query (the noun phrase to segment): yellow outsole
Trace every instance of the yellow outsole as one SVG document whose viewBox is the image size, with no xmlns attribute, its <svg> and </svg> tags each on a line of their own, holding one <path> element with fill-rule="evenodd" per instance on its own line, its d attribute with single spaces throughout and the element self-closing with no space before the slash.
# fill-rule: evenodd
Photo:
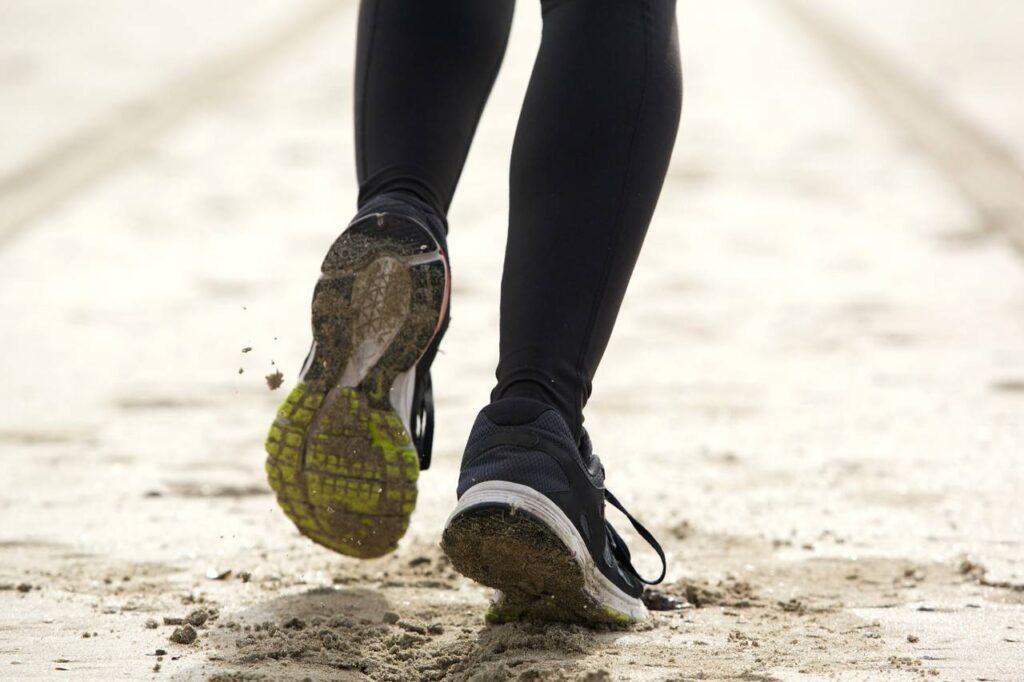
<svg viewBox="0 0 1024 682">
<path fill-rule="evenodd" d="M 266 441 L 266 473 L 279 505 L 303 535 L 328 548 L 346 555 L 361 558 L 379 557 L 394 550 L 407 528 L 416 503 L 419 459 L 410 437 L 398 416 L 389 410 L 371 407 L 367 399 L 354 388 L 340 387 L 328 393 L 314 391 L 303 382 L 293 389 L 279 409 Z"/>
</svg>

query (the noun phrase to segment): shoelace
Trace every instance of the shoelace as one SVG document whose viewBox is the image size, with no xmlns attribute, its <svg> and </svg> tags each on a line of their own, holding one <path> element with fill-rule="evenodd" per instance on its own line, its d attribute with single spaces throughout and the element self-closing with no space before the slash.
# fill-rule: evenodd
<svg viewBox="0 0 1024 682">
<path fill-rule="evenodd" d="M 614 495 L 606 489 L 605 494 L 605 499 L 626 516 L 636 531 L 656 552 L 661 560 L 662 568 L 660 575 L 655 580 L 648 580 L 641 576 L 632 564 L 630 552 L 623 539 L 607 520 L 605 524 L 613 556 L 631 572 L 639 581 L 647 585 L 655 585 L 660 583 L 664 580 L 667 569 L 667 563 L 665 554 L 661 546 L 651 533 L 629 513 Z"/>
<path fill-rule="evenodd" d="M 411 427 L 411 437 L 419 457 L 420 470 L 426 470 L 430 466 L 432 451 L 432 445 L 434 426 L 434 410 L 431 379 L 429 370 L 417 374 L 413 397 Z"/>
</svg>

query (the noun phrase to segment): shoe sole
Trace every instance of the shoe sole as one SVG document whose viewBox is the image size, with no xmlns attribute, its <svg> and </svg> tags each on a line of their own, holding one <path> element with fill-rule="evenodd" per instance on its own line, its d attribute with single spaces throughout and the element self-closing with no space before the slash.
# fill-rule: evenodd
<svg viewBox="0 0 1024 682">
<path fill-rule="evenodd" d="M 439 333 L 448 308 L 449 272 L 443 253 L 428 232 L 415 221 L 391 214 L 373 214 L 353 224 L 334 242 L 324 261 L 311 305 L 314 342 L 298 382 L 279 409 L 266 441 L 266 474 L 280 506 L 302 534 L 328 548 L 352 557 L 373 558 L 392 552 L 406 530 L 416 502 L 419 459 L 407 424 L 398 410 L 409 416 L 415 366 Z"/>
<path fill-rule="evenodd" d="M 526 486 L 504 481 L 487 481 L 470 488 L 462 497 L 447 523 L 442 538 L 441 546 L 456 570 L 470 579 L 500 591 L 485 617 L 491 623 L 521 620 L 536 620 L 570 622 L 593 626 L 624 626 L 644 620 L 648 612 L 640 599 L 629 596 L 604 576 L 596 566 L 581 536 L 559 507 L 542 494 Z"/>
</svg>

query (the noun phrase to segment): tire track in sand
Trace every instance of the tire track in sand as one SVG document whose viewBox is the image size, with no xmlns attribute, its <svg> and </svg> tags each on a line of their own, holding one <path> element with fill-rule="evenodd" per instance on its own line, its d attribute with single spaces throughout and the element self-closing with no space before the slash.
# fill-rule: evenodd
<svg viewBox="0 0 1024 682">
<path fill-rule="evenodd" d="M 834 20 L 817 4 L 803 0 L 778 0 L 781 6 L 794 22 L 812 38 L 840 72 L 852 80 L 883 113 L 924 152 L 959 190 L 979 215 L 985 232 L 1003 234 L 1019 252 L 1024 256 L 1024 172 L 1003 145 L 973 124 L 935 93 Z"/>
<path fill-rule="evenodd" d="M 218 56 L 173 78 L 162 87 L 153 90 L 156 94 L 122 107 L 108 117 L 86 127 L 46 149 L 17 171 L 0 179 L 0 248 L 4 248 L 33 225 L 35 220 L 130 159 L 150 141 L 179 122 L 194 110 L 239 82 L 254 75 L 286 51 L 298 45 L 335 14 L 351 5 L 340 0 L 322 0 L 309 4 L 255 40 L 236 50 Z"/>
</svg>

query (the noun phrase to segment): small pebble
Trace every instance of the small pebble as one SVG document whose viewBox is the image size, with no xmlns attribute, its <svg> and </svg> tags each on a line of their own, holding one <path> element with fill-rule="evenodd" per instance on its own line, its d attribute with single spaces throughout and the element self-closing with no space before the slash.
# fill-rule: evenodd
<svg viewBox="0 0 1024 682">
<path fill-rule="evenodd" d="M 209 617 L 209 613 L 204 609 L 196 609 L 188 614 L 185 619 L 185 622 L 195 627 L 199 627 L 205 624 Z"/>
<path fill-rule="evenodd" d="M 196 641 L 197 637 L 196 630 L 190 625 L 187 624 L 175 629 L 169 638 L 173 642 L 181 644 L 191 644 Z"/>
<path fill-rule="evenodd" d="M 418 634 L 427 634 L 427 628 L 418 623 L 401 620 L 397 622 L 398 627 L 410 632 Z"/>
</svg>

